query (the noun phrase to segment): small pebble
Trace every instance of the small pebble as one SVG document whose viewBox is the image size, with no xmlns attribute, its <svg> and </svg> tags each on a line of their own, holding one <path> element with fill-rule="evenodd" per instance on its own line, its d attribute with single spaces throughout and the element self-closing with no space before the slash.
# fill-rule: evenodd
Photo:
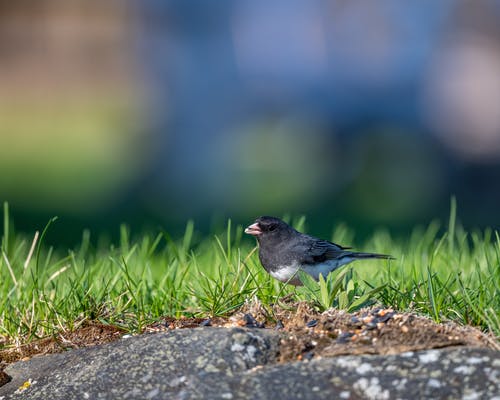
<svg viewBox="0 0 500 400">
<path fill-rule="evenodd" d="M 380 316 L 378 319 L 381 322 L 385 322 L 392 318 L 393 318 L 394 314 L 393 312 L 389 312 Z"/>
<path fill-rule="evenodd" d="M 247 313 L 245 315 L 244 313 L 243 319 L 246 323 L 248 325 L 254 325 L 258 322 L 256 320 L 251 314 Z"/>
<path fill-rule="evenodd" d="M 314 319 L 312 320 L 307 322 L 306 326 L 309 328 L 315 327 L 318 323 L 318 320 Z"/>
<path fill-rule="evenodd" d="M 212 323 L 211 319 L 206 319 L 202 321 L 199 325 L 202 326 L 211 326 L 212 324 Z"/>
<path fill-rule="evenodd" d="M 366 329 L 368 330 L 372 330 L 376 328 L 377 328 L 377 323 L 373 321 L 366 323 Z"/>
<path fill-rule="evenodd" d="M 277 320 L 276 325 L 274 329 L 277 330 L 279 330 L 284 329 L 284 325 L 282 321 L 281 320 Z"/>
<path fill-rule="evenodd" d="M 243 319 L 245 326 L 251 328 L 263 328 L 264 326 L 264 324 L 263 323 L 259 323 L 251 314 L 247 313 L 248 314 L 244 314 Z"/>
<path fill-rule="evenodd" d="M 336 343 L 346 343 L 350 341 L 352 336 L 354 336 L 354 333 L 350 332 L 342 332 L 338 337 L 336 341 L 338 342 Z"/>
</svg>

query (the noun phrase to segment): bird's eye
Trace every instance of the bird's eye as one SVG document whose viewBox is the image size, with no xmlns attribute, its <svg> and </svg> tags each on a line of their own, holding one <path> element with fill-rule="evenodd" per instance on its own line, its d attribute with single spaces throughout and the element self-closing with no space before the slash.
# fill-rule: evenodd
<svg viewBox="0 0 500 400">
<path fill-rule="evenodd" d="M 269 226 L 268 230 L 270 231 L 274 231 L 276 229 L 276 225 L 272 225 L 270 226 Z"/>
</svg>

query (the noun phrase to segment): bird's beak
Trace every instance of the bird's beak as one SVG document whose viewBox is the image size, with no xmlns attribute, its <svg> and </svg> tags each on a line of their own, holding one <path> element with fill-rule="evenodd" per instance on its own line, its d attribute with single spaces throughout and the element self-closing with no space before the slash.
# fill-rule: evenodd
<svg viewBox="0 0 500 400">
<path fill-rule="evenodd" d="M 246 228 L 244 232 L 247 234 L 255 236 L 262 234 L 262 231 L 259 226 L 258 223 L 254 223 Z"/>
</svg>

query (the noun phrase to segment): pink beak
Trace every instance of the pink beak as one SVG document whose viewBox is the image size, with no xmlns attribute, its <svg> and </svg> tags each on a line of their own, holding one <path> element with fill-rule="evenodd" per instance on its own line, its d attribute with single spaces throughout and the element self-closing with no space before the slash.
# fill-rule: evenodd
<svg viewBox="0 0 500 400">
<path fill-rule="evenodd" d="M 244 232 L 250 235 L 257 236 L 263 233 L 259 226 L 258 223 L 254 223 L 246 228 Z"/>
</svg>

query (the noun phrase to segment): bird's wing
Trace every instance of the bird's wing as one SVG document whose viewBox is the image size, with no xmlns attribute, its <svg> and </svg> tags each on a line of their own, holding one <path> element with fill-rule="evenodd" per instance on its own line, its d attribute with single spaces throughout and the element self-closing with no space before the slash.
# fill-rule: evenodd
<svg viewBox="0 0 500 400">
<path fill-rule="evenodd" d="M 308 242 L 308 248 L 305 254 L 305 258 L 304 262 L 310 264 L 322 262 L 332 259 L 338 259 L 349 255 L 351 252 L 347 250 L 348 248 L 343 247 L 334 243 L 324 240 L 312 238 Z"/>
</svg>

